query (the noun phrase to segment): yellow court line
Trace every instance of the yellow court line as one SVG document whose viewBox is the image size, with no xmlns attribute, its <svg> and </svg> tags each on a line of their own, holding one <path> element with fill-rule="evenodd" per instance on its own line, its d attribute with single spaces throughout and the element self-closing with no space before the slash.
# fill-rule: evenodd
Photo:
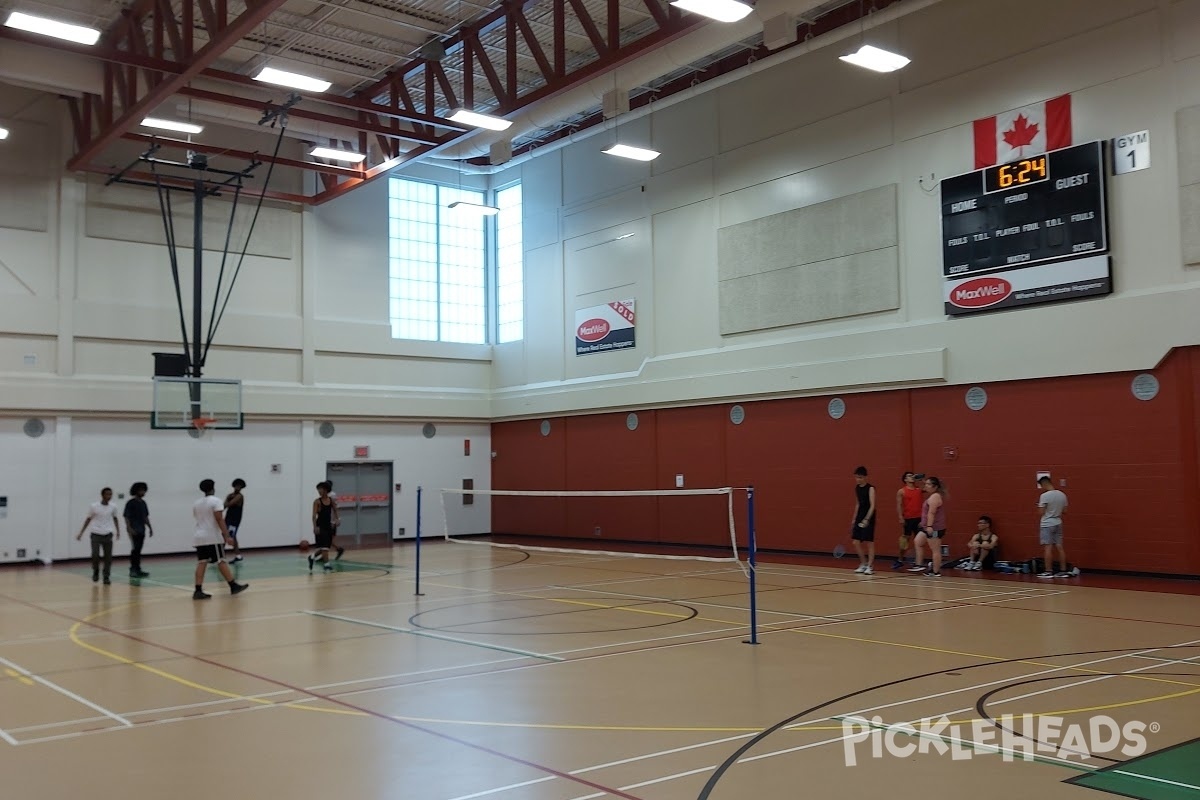
<svg viewBox="0 0 1200 800">
<path fill-rule="evenodd" d="M 78 635 L 80 627 L 110 613 L 135 606 L 140 603 L 132 603 L 104 610 L 91 615 L 76 623 L 69 629 L 69 637 L 72 642 L 80 647 L 124 664 L 132 666 L 178 684 L 206 693 L 231 699 L 242 700 L 258 705 L 275 706 L 313 712 L 358 716 L 367 716 L 364 712 L 343 709 L 312 707 L 295 702 L 277 703 L 263 699 L 230 692 L 189 680 L 180 676 L 90 644 L 81 640 Z"/>
<path fill-rule="evenodd" d="M 5 668 L 5 674 L 12 678 L 14 678 L 26 685 L 31 686 L 35 685 L 34 681 L 30 678 L 10 668 Z"/>
</svg>

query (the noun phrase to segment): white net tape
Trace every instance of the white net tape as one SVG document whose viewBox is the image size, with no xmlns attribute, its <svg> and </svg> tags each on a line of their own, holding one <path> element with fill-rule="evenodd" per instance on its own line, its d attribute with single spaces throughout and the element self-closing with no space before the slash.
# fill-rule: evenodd
<svg viewBox="0 0 1200 800">
<path fill-rule="evenodd" d="M 740 558 L 737 543 L 733 504 L 734 491 L 745 491 L 734 487 L 712 488 L 657 490 L 531 491 L 513 490 L 489 490 L 449 488 L 438 490 L 444 539 L 450 542 L 527 551 L 611 556 L 616 557 L 736 563 L 748 577 L 749 569 L 746 563 Z M 456 538 L 450 535 L 446 502 L 446 495 L 482 495 L 516 497 L 673 497 L 689 495 L 725 495 L 728 521 L 728 530 L 732 555 L 724 557 L 636 553 L 589 548 L 581 549 L 510 544 Z"/>
</svg>

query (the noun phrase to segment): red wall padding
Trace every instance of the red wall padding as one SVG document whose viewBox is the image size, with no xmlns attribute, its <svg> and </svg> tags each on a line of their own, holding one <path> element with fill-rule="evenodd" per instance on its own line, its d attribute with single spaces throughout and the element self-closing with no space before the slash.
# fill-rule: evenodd
<svg viewBox="0 0 1200 800">
<path fill-rule="evenodd" d="M 686 487 L 755 486 L 758 545 L 765 549 L 826 552 L 846 541 L 853 507 L 853 467 L 862 464 L 869 468 L 880 506 L 877 540 L 881 554 L 895 551 L 895 495 L 902 471 L 911 468 L 941 477 L 948 489 L 949 540 L 955 555 L 961 554 L 980 514 L 992 515 L 1007 558 L 1026 558 L 1038 553 L 1035 472 L 1048 469 L 1071 498 L 1065 526 L 1068 558 L 1083 567 L 1200 575 L 1200 347 L 1177 350 L 1152 372 L 1161 384 L 1157 399 L 1139 402 L 1131 393 L 1132 372 L 985 384 L 988 405 L 977 413 L 966 408 L 965 385 L 842 395 L 847 411 L 839 421 L 828 416 L 829 397 L 744 402 L 745 422 L 732 425 L 728 404 L 637 411 L 638 427 L 629 431 L 625 412 L 552 419 L 551 435 L 541 436 L 539 420 L 493 424 L 493 486 L 498 489 L 671 489 L 681 473 Z M 529 502 L 498 497 L 492 508 L 495 531 L 597 539 L 615 539 L 650 542 L 719 545 L 729 541 L 723 498 L 571 498 Z M 739 540 L 745 537 L 744 494 L 736 503 Z"/>
</svg>

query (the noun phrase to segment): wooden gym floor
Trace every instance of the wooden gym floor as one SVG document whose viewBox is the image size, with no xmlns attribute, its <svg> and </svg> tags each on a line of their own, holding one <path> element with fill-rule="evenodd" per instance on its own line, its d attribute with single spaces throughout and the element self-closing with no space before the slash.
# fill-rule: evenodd
<svg viewBox="0 0 1200 800">
<path fill-rule="evenodd" d="M 424 800 L 583 800 L 588 797 L 675 800 L 866 796 L 872 789 L 898 800 L 969 794 L 975 800 L 1023 797 L 1052 800 L 1116 794 L 1150 800 L 1200 798 L 1200 600 L 1185 582 L 1160 582 L 1154 592 L 1089 586 L 1089 578 L 1047 581 L 965 573 L 936 580 L 884 570 L 871 577 L 852 574 L 853 560 L 759 564 L 759 646 L 748 645 L 747 581 L 735 564 L 511 550 L 437 542 L 422 548 L 422 596 L 415 596 L 412 544 L 349 552 L 333 574 L 309 574 L 299 553 L 249 553 L 239 572 L 252 589 L 233 599 L 211 573 L 208 602 L 191 601 L 190 559 L 149 559 L 143 585 L 91 583 L 87 564 L 0 569 L 0 769 L 4 798 L 342 798 Z M 1005 746 L 991 720 L 1025 715 L 1043 749 L 1013 735 Z M 944 717 L 950 725 L 911 735 L 886 725 Z M 1102 715 L 1144 738 L 1098 729 L 1112 751 L 1090 731 Z M 988 742 L 1009 748 L 1009 755 L 985 751 Z M 896 756 L 887 744 L 914 751 Z"/>
</svg>

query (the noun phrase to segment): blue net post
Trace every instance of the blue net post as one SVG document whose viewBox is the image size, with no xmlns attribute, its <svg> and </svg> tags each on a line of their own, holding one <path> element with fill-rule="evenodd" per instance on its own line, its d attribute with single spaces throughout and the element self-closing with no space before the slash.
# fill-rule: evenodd
<svg viewBox="0 0 1200 800">
<path fill-rule="evenodd" d="M 756 541 L 754 499 L 754 489 L 751 485 L 747 490 L 748 512 L 748 556 L 750 596 L 750 639 L 743 643 L 755 645 L 759 644 L 757 632 L 757 603 L 756 580 Z"/>
<path fill-rule="evenodd" d="M 420 561 L 422 533 L 422 487 L 418 486 L 416 497 L 416 516 L 415 571 L 415 595 L 422 595 L 420 588 L 420 580 L 421 576 Z"/>
</svg>

